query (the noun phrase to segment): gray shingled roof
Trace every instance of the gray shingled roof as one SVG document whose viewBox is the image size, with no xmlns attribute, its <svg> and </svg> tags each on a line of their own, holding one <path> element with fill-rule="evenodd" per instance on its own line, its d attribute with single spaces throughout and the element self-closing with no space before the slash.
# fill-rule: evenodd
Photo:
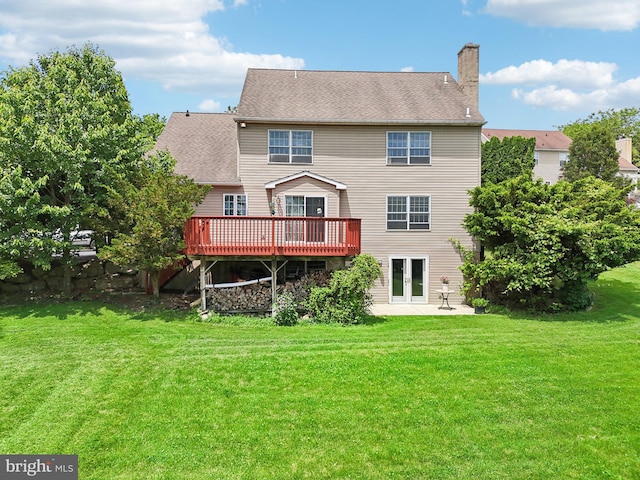
<svg viewBox="0 0 640 480">
<path fill-rule="evenodd" d="M 487 128 L 483 128 L 482 133 L 486 138 L 490 139 L 495 137 L 501 140 L 506 137 L 514 137 L 518 136 L 526 138 L 536 138 L 536 150 L 553 150 L 568 151 L 571 144 L 571 139 L 563 133 L 559 131 L 525 130 L 491 129 Z"/>
<path fill-rule="evenodd" d="M 470 102 L 449 73 L 389 72 L 327 71 L 249 69 L 247 74 L 236 117 L 238 121 L 329 123 L 346 123 L 461 124 L 482 125 L 485 121 L 474 105 Z M 468 106 L 470 110 L 470 117 L 466 116 Z"/>
<path fill-rule="evenodd" d="M 212 183 L 233 184 L 241 182 L 237 176 L 237 126 L 232 115 L 223 113 L 214 114 L 190 113 L 188 117 L 184 112 L 176 112 L 171 115 L 162 133 L 157 140 L 155 148 L 159 150 L 168 149 L 177 161 L 175 169 L 176 173 L 189 176 L 199 183 Z"/>
</svg>

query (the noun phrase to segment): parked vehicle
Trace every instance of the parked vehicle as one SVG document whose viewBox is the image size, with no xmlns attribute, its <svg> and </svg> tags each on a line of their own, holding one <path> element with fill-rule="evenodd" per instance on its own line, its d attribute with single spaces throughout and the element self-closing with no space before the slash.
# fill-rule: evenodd
<svg viewBox="0 0 640 480">
<path fill-rule="evenodd" d="M 70 239 L 73 246 L 84 247 L 95 249 L 94 230 L 82 230 L 77 227 L 70 232 Z M 54 240 L 63 241 L 63 232 L 59 229 L 54 233 L 53 238 Z"/>
</svg>

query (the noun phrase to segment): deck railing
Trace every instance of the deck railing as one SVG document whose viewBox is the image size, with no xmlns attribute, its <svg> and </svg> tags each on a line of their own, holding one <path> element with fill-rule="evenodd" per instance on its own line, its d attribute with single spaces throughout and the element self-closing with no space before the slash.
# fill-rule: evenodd
<svg viewBox="0 0 640 480">
<path fill-rule="evenodd" d="M 361 219 L 345 218 L 305 217 L 241 217 L 221 216 L 215 217 L 195 216 L 186 222 L 184 235 L 186 246 L 185 253 L 189 255 L 230 256 L 351 256 L 360 254 L 361 240 Z"/>
</svg>

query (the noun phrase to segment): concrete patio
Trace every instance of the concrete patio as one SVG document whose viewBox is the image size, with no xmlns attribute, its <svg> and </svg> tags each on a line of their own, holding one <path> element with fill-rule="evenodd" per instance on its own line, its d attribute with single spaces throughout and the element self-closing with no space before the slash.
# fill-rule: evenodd
<svg viewBox="0 0 640 480">
<path fill-rule="evenodd" d="M 390 316 L 435 315 L 474 315 L 474 308 L 469 306 L 460 304 L 452 305 L 450 309 L 445 307 L 441 309 L 438 305 L 428 304 L 430 305 L 407 304 L 374 304 L 371 308 L 372 314 L 376 316 Z"/>
</svg>

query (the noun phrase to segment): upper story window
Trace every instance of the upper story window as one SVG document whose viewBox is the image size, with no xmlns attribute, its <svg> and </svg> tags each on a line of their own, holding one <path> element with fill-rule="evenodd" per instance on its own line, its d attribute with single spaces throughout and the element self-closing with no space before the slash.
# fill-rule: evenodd
<svg viewBox="0 0 640 480">
<path fill-rule="evenodd" d="M 537 166 L 539 165 L 539 152 L 535 151 L 537 152 L 534 152 L 534 165 Z"/>
<path fill-rule="evenodd" d="M 311 164 L 313 152 L 313 139 L 312 131 L 280 130 L 269 130 L 269 163 L 296 163 Z"/>
<path fill-rule="evenodd" d="M 426 230 L 430 229 L 430 196 L 387 196 L 387 230 Z"/>
<path fill-rule="evenodd" d="M 387 164 L 392 165 L 400 165 L 413 164 L 430 165 L 431 161 L 431 132 L 387 132 Z"/>
<path fill-rule="evenodd" d="M 560 168 L 564 168 L 568 160 L 568 154 L 566 153 L 559 153 L 559 164 Z"/>
<path fill-rule="evenodd" d="M 244 194 L 224 194 L 224 202 L 223 211 L 225 216 L 247 216 L 247 196 Z"/>
</svg>

